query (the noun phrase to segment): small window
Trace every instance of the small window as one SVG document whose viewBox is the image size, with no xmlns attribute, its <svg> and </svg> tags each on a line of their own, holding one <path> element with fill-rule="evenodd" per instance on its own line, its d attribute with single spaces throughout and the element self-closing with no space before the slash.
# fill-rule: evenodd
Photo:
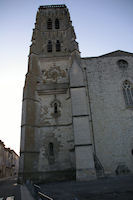
<svg viewBox="0 0 133 200">
<path fill-rule="evenodd" d="M 53 143 L 50 142 L 49 145 L 49 154 L 50 156 L 54 156 L 54 147 Z"/>
<path fill-rule="evenodd" d="M 59 40 L 57 40 L 56 43 L 56 50 L 57 52 L 61 51 L 61 46 Z"/>
<path fill-rule="evenodd" d="M 52 29 L 52 20 L 49 18 L 47 22 L 47 29 Z"/>
<path fill-rule="evenodd" d="M 133 85 L 129 82 L 131 81 L 126 80 L 125 82 L 124 80 L 123 87 L 123 93 L 125 101 L 126 106 L 129 107 L 133 107 Z"/>
<path fill-rule="evenodd" d="M 117 63 L 120 69 L 127 69 L 128 67 L 128 62 L 125 60 L 121 60 L 123 59 L 119 60 L 118 61 Z"/>
<path fill-rule="evenodd" d="M 56 114 L 58 112 L 57 107 L 57 103 L 55 103 L 54 106 L 54 113 Z"/>
<path fill-rule="evenodd" d="M 52 43 L 49 39 L 47 46 L 47 50 L 48 52 L 52 52 Z"/>
<path fill-rule="evenodd" d="M 55 22 L 55 29 L 59 29 L 60 28 L 60 24 L 58 19 L 56 19 Z"/>
</svg>

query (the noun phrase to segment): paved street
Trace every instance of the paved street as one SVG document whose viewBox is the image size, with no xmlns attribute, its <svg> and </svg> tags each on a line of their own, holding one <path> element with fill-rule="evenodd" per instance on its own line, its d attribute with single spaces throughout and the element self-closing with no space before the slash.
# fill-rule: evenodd
<svg viewBox="0 0 133 200">
<path fill-rule="evenodd" d="M 59 182 L 44 184 L 40 184 L 41 188 L 41 192 L 42 192 L 55 200 L 133 200 L 133 175 L 128 175 L 130 176 L 121 176 L 106 178 L 102 178 L 100 179 L 87 182 L 81 182 L 71 181 L 63 182 Z M 22 192 L 23 196 L 20 194 L 20 185 L 17 185 L 16 179 L 8 179 L 4 180 L 0 180 L 0 200 L 33 200 L 33 199 L 27 190 L 26 187 L 21 186 L 21 188 L 23 188 Z"/>
<path fill-rule="evenodd" d="M 0 180 L 0 200 L 21 200 L 20 185 L 17 184 L 17 179 L 15 178 L 10 178 L 6 179 Z"/>
<path fill-rule="evenodd" d="M 55 200 L 133 200 L 133 176 L 129 175 L 131 176 L 121 176 L 106 178 L 95 180 L 88 182 L 75 182 L 73 181 L 56 183 L 42 184 L 40 184 L 41 188 L 42 188 L 42 192 Z"/>
</svg>

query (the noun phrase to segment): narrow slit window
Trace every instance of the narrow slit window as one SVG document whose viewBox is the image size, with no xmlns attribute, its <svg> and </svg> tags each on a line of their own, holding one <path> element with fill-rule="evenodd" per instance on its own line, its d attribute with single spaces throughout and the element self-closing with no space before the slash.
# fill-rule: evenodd
<svg viewBox="0 0 133 200">
<path fill-rule="evenodd" d="M 56 42 L 56 51 L 59 52 L 61 51 L 61 47 L 60 42 L 58 39 Z"/>
<path fill-rule="evenodd" d="M 56 18 L 55 21 L 55 29 L 59 29 L 60 27 L 59 19 Z"/>
<path fill-rule="evenodd" d="M 124 80 L 123 87 L 123 93 L 125 101 L 126 106 L 129 107 L 133 107 L 133 87 L 131 83 L 127 80 L 125 82 Z"/>
<path fill-rule="evenodd" d="M 54 113 L 56 114 L 58 111 L 57 107 L 58 109 L 57 104 L 58 103 L 55 103 L 54 106 Z"/>
<path fill-rule="evenodd" d="M 47 22 L 47 29 L 52 29 L 52 20 L 49 18 Z"/>
<path fill-rule="evenodd" d="M 52 44 L 51 40 L 49 40 L 47 46 L 47 50 L 48 52 L 52 52 Z"/>
<path fill-rule="evenodd" d="M 49 145 L 49 154 L 50 156 L 54 156 L 54 146 L 52 142 L 50 142 Z"/>
</svg>

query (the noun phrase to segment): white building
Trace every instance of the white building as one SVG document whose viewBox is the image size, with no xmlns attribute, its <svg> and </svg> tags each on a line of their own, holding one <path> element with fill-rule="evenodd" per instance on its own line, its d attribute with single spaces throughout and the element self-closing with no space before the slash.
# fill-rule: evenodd
<svg viewBox="0 0 133 200">
<path fill-rule="evenodd" d="M 0 178 L 2 178 L 14 176 L 18 175 L 18 171 L 19 157 L 15 152 L 16 151 L 9 149 L 11 148 L 6 148 L 3 142 L 0 139 Z"/>
</svg>

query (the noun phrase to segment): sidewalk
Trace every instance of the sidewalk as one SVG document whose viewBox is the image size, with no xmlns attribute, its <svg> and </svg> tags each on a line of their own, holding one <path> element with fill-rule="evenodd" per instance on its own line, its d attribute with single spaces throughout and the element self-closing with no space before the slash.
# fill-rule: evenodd
<svg viewBox="0 0 133 200">
<path fill-rule="evenodd" d="M 9 177 L 0 178 L 0 181 L 4 181 L 14 178 L 11 176 Z"/>
<path fill-rule="evenodd" d="M 22 200 L 34 200 L 34 199 L 25 185 L 20 185 L 21 199 Z M 0 178 L 0 181 L 12 180 L 13 178 L 17 180 L 17 177 L 3 177 L 5 178 Z"/>
<path fill-rule="evenodd" d="M 22 185 L 20 186 L 21 190 L 21 200 L 34 200 L 34 199 L 31 195 L 29 191 L 25 185 Z"/>
</svg>

